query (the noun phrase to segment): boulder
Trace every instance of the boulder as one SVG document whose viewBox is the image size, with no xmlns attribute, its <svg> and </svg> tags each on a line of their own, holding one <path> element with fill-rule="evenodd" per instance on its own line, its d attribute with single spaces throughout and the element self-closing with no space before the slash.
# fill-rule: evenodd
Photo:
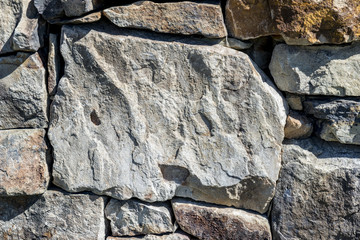
<svg viewBox="0 0 360 240">
<path fill-rule="evenodd" d="M 273 201 L 272 215 L 272 226 L 274 239 L 356 239 L 360 238 L 360 207 L 359 203 L 360 195 L 360 147 L 326 142 L 316 138 L 300 140 L 289 140 L 284 143 L 283 164 L 276 190 L 276 194 Z"/>
<path fill-rule="evenodd" d="M 103 11 L 104 14 L 108 19 L 119 27 L 126 27 L 142 29 L 147 29 L 158 32 L 189 35 L 194 34 L 212 38 L 222 38 L 227 36 L 226 28 L 224 23 L 220 1 L 216 1 L 215 4 L 188 2 L 157 3 L 149 1 L 140 1 L 129 5 L 113 7 Z"/>
<path fill-rule="evenodd" d="M 0 196 L 34 195 L 43 193 L 46 191 L 49 181 L 49 174 L 46 159 L 46 152 L 47 148 L 44 140 L 45 130 L 33 129 L 25 129 L 21 130 L 0 130 Z"/>
<path fill-rule="evenodd" d="M 217 239 L 222 239 L 226 240 L 231 239 L 264 239 L 271 240 L 271 232 L 268 220 L 265 216 L 239 209 L 224 207 L 181 199 L 173 199 L 172 204 L 176 220 L 182 230 L 200 239 L 208 240 Z"/>
<path fill-rule="evenodd" d="M 121 29 L 99 23 L 85 26 L 63 26 L 61 51 L 65 61 L 65 74 L 59 83 L 57 93 L 51 107 L 51 122 L 49 130 L 49 138 L 54 149 L 54 165 L 53 169 L 54 183 L 67 191 L 74 192 L 88 190 L 98 194 L 104 194 L 125 201 L 133 197 L 149 202 L 170 200 L 174 195 L 265 212 L 272 198 L 280 166 L 281 145 L 286 117 L 284 99 L 275 89 L 271 82 L 244 53 L 200 39 L 187 39 L 148 32 Z"/>
<path fill-rule="evenodd" d="M 38 53 L 31 54 L 27 53 L 17 53 L 16 55 L 0 57 L 0 129 L 25 128 L 47 128 L 47 93 L 45 79 L 45 69 L 39 56 Z"/>
<path fill-rule="evenodd" d="M 86 194 L 70 194 L 60 191 L 50 190 L 40 196 L 8 197 L 4 197 L 0 198 L 0 235 L 2 239 L 56 239 L 69 240 L 73 239 L 84 240 L 103 240 L 106 234 L 104 213 L 105 197 Z"/>
<path fill-rule="evenodd" d="M 358 63 L 360 60 L 360 43 L 354 43 L 350 45 L 340 46 L 289 46 L 285 44 L 280 44 L 275 47 L 269 68 L 276 84 L 280 90 L 297 94 L 314 95 L 339 96 L 360 96 L 360 67 Z"/>
</svg>

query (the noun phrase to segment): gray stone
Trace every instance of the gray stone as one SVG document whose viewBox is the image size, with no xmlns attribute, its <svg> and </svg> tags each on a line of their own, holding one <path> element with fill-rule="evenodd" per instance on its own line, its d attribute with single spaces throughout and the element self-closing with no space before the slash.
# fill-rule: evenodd
<svg viewBox="0 0 360 240">
<path fill-rule="evenodd" d="M 106 17 L 115 24 L 120 27 L 126 27 L 143 29 L 147 29 L 158 32 L 191 35 L 195 34 L 213 38 L 222 38 L 228 35 L 227 33 L 223 18 L 220 1 L 216 1 L 217 4 L 200 3 L 192 2 L 181 2 L 159 3 L 148 1 L 140 1 L 133 4 L 122 6 L 113 7 L 105 10 L 103 12 Z"/>
<path fill-rule="evenodd" d="M 55 95 L 56 91 L 56 87 L 60 79 L 61 64 L 60 55 L 60 49 L 59 38 L 57 34 L 50 34 L 49 37 L 49 42 L 48 61 L 48 65 L 47 63 L 48 69 L 48 83 L 47 81 L 48 87 L 48 92 L 50 96 Z"/>
<path fill-rule="evenodd" d="M 360 145 L 360 100 L 330 99 L 317 99 L 313 100 L 309 100 L 304 102 L 305 109 L 305 113 L 314 115 L 315 118 L 319 119 L 318 124 L 319 129 L 318 133 L 321 138 L 327 141 L 337 141 L 341 143 L 348 144 L 353 144 Z"/>
<path fill-rule="evenodd" d="M 49 174 L 46 159 L 46 152 L 47 148 L 44 140 L 45 130 L 33 129 L 25 129 L 21 130 L 0 130 L 0 196 L 32 195 L 41 194 L 46 191 L 49 181 Z"/>
<path fill-rule="evenodd" d="M 148 234 L 156 234 L 171 233 L 175 231 L 176 227 L 174 224 L 174 219 L 172 215 L 172 210 L 170 204 L 165 202 L 163 203 L 147 203 L 136 200 L 121 201 L 113 199 L 112 198 L 106 207 L 105 212 L 106 218 L 110 220 L 112 236 L 132 236 Z"/>
<path fill-rule="evenodd" d="M 26 197 L 4 197 L 0 198 L 0 235 L 2 239 L 42 239 L 69 240 L 73 239 L 84 240 L 103 240 L 106 234 L 105 227 L 104 208 L 105 198 L 100 196 L 85 194 L 70 194 L 58 191 L 50 190 L 40 196 Z"/>
<path fill-rule="evenodd" d="M 271 240 L 271 235 L 270 226 L 267 218 L 259 214 L 237 209 L 226 207 L 222 207 L 210 204 L 201 203 L 182 199 L 173 199 L 172 204 L 177 223 L 178 223 L 181 229 L 190 234 L 204 240 L 221 239 L 264 239 Z"/>
<path fill-rule="evenodd" d="M 238 50 L 243 50 L 251 48 L 253 44 L 252 42 L 247 42 L 239 40 L 234 38 L 230 38 L 226 37 L 221 42 L 221 44 L 227 47 L 229 47 Z"/>
<path fill-rule="evenodd" d="M 294 110 L 302 111 L 303 109 L 303 105 L 302 103 L 304 99 L 304 96 L 300 95 L 293 94 L 289 93 L 286 93 L 286 100 L 289 105 L 290 108 Z"/>
<path fill-rule="evenodd" d="M 143 236 L 131 237 L 107 237 L 107 240 L 135 240 L 139 239 L 146 240 L 194 240 L 197 238 L 194 238 L 185 234 L 182 232 L 177 232 L 175 233 L 159 235 L 151 235 L 151 234 Z"/>
<path fill-rule="evenodd" d="M 280 166 L 280 154 L 286 115 L 284 100 L 268 79 L 244 53 L 218 45 L 214 45 L 200 39 L 185 40 L 174 36 L 173 38 L 159 34 L 121 29 L 100 24 L 83 26 L 63 26 L 61 51 L 65 61 L 65 73 L 58 86 L 58 90 L 51 108 L 51 122 L 49 130 L 49 138 L 54 149 L 54 165 L 53 169 L 54 183 L 70 192 L 89 190 L 95 193 L 108 195 L 121 200 L 135 197 L 145 201 L 165 201 L 177 195 L 190 198 L 265 212 L 272 198 Z"/>
<path fill-rule="evenodd" d="M 347 46 L 289 46 L 284 44 L 280 44 L 275 47 L 270 65 L 270 70 L 277 86 L 284 91 L 298 94 L 313 95 L 353 96 L 360 96 L 360 67 L 358 63 L 360 60 L 360 43 L 354 43 Z"/>
<path fill-rule="evenodd" d="M 272 217 L 272 226 L 274 239 L 360 239 L 360 207 L 359 203 L 360 195 L 360 150 L 359 146 L 344 145 L 337 143 L 331 143 L 315 138 L 314 139 L 296 140 L 286 141 L 284 145 L 283 159 L 283 164 L 277 187 L 276 194 L 273 202 Z"/>
<path fill-rule="evenodd" d="M 15 56 L 0 57 L 0 129 L 23 128 L 43 128 L 47 127 L 47 95 L 45 79 L 45 70 L 38 54 L 17 53 Z"/>
</svg>

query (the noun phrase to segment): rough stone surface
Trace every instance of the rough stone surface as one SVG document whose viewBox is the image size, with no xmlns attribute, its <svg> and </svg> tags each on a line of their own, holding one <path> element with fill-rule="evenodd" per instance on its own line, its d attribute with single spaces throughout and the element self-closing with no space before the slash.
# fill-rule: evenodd
<svg viewBox="0 0 360 240">
<path fill-rule="evenodd" d="M 60 79 L 61 64 L 60 55 L 60 49 L 59 38 L 57 34 L 50 34 L 49 37 L 49 42 L 48 63 L 48 92 L 50 96 L 55 95 L 56 91 L 56 87 Z"/>
<path fill-rule="evenodd" d="M 100 20 L 102 16 L 102 13 L 100 12 L 95 12 L 84 16 L 76 18 L 68 19 L 61 19 L 49 20 L 49 23 L 54 24 L 60 25 L 69 24 L 82 24 L 96 22 Z"/>
<path fill-rule="evenodd" d="M 130 5 L 114 7 L 103 11 L 104 15 L 115 24 L 120 27 L 129 27 L 134 28 L 147 29 L 158 32 L 181 34 L 190 35 L 194 34 L 201 35 L 212 38 L 221 38 L 227 36 L 227 33 L 223 18 L 221 7 L 219 1 L 215 4 L 211 4 L 191 2 L 156 3 L 149 1 L 141 1 Z"/>
<path fill-rule="evenodd" d="M 270 226 L 267 218 L 258 214 L 248 212 L 243 210 L 207 204 L 181 199 L 173 199 L 172 204 L 176 220 L 182 230 L 201 239 L 265 239 L 271 239 L 271 235 Z"/>
<path fill-rule="evenodd" d="M 294 140 L 286 141 L 283 154 L 283 164 L 279 180 L 277 186 L 276 195 L 273 202 L 272 219 L 272 226 L 274 239 L 360 239 L 360 207 L 359 203 L 360 195 L 360 148 L 356 146 L 338 144 L 326 142 L 319 139 L 306 139 L 304 140 Z"/>
<path fill-rule="evenodd" d="M 308 137 L 312 134 L 313 128 L 313 126 L 309 119 L 305 116 L 291 110 L 289 115 L 288 115 L 284 131 L 285 135 L 285 138 L 291 139 L 304 138 Z"/>
<path fill-rule="evenodd" d="M 105 210 L 106 218 L 110 220 L 112 236 L 133 236 L 147 234 L 160 234 L 172 232 L 176 230 L 174 223 L 171 207 L 169 203 L 147 203 L 136 200 L 121 201 L 113 199 L 111 199 Z"/>
<path fill-rule="evenodd" d="M 39 22 L 39 16 L 31 0 L 0 0 L 1 17 L 0 20 L 0 53 L 7 53 L 15 51 L 37 51 L 42 44 L 42 40 L 43 28 L 41 22 Z"/>
<path fill-rule="evenodd" d="M 196 238 L 194 238 L 185 234 L 182 232 L 178 232 L 174 233 L 161 235 L 153 235 L 149 234 L 149 235 L 133 237 L 107 237 L 107 240 L 134 240 L 138 239 L 147 240 L 196 240 Z"/>
<path fill-rule="evenodd" d="M 26 197 L 6 197 L 0 198 L 0 239 L 56 239 L 69 240 L 73 239 L 86 240 L 103 240 L 105 235 L 105 225 L 104 210 L 105 198 L 100 196 L 84 194 L 72 194 L 64 193 L 59 191 L 49 190 L 40 196 Z"/>
<path fill-rule="evenodd" d="M 231 36 L 243 39 L 248 39 L 271 35 L 281 35 L 288 45 L 305 45 L 330 43 L 335 44 L 344 43 L 359 40 L 360 34 L 359 20 L 360 6 L 358 0 L 293 0 L 289 1 L 277 0 L 268 1 L 264 0 L 252 1 L 254 0 L 228 0 L 225 11 L 227 27 Z"/>
<path fill-rule="evenodd" d="M 301 111 L 303 110 L 303 106 L 304 96 L 288 93 L 286 93 L 286 100 L 289 105 L 289 106 L 292 110 L 296 110 Z"/>
<path fill-rule="evenodd" d="M 305 109 L 305 113 L 314 115 L 314 117 L 320 119 L 318 122 L 319 132 L 319 136 L 323 139 L 327 141 L 337 141 L 341 143 L 348 144 L 355 144 L 360 145 L 360 100 L 331 99 L 327 99 L 323 100 L 316 99 L 314 100 L 309 100 L 304 102 Z"/>
<path fill-rule="evenodd" d="M 17 53 L 15 56 L 0 57 L 0 129 L 23 128 L 43 128 L 47 127 L 47 95 L 45 79 L 45 70 L 38 54 Z"/>
<path fill-rule="evenodd" d="M 32 195 L 41 194 L 46 191 L 49 181 L 49 177 L 48 168 L 46 162 L 46 150 L 47 148 L 44 140 L 45 130 L 27 130 L 0 130 L 0 196 Z"/>
<path fill-rule="evenodd" d="M 274 88 L 269 80 L 251 61 L 244 53 L 218 45 L 207 45 L 207 41 L 181 39 L 177 37 L 162 39 L 163 35 L 152 33 L 126 30 L 94 24 L 85 26 L 64 26 L 61 49 L 65 62 L 65 76 L 61 79 L 51 110 L 51 122 L 49 137 L 54 149 L 54 162 L 53 175 L 55 184 L 71 192 L 88 190 L 123 200 L 135 197 L 145 201 L 166 201 L 175 195 L 265 212 L 272 197 L 280 166 L 280 154 L 286 115 L 283 98 Z"/>
<path fill-rule="evenodd" d="M 358 63 L 360 60 L 360 43 L 354 43 L 347 46 L 290 46 L 283 44 L 277 45 L 274 50 L 270 66 L 271 73 L 274 78 L 276 84 L 281 90 L 293 93 L 311 95 L 355 96 L 360 96 L 360 67 Z"/>
</svg>

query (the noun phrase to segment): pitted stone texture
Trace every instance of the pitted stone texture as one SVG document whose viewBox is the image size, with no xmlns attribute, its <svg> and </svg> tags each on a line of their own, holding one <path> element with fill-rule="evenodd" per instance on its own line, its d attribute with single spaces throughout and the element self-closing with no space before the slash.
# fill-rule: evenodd
<svg viewBox="0 0 360 240">
<path fill-rule="evenodd" d="M 272 226 L 274 239 L 360 239 L 360 207 L 359 203 L 360 195 L 360 150 L 359 146 L 344 145 L 337 143 L 331 143 L 315 138 L 314 139 L 296 140 L 286 141 L 284 145 L 283 164 L 281 172 L 277 186 L 276 195 L 273 202 L 272 215 Z"/>
<path fill-rule="evenodd" d="M 183 199 L 173 199 L 172 204 L 176 220 L 182 230 L 201 239 L 209 240 L 214 239 L 264 239 L 271 240 L 271 235 L 270 226 L 267 218 L 261 215 L 249 212 L 243 210 L 225 207 L 185 200 Z"/>
<path fill-rule="evenodd" d="M 358 63 L 360 60 L 360 43 L 352 43 L 351 45 L 345 46 L 290 46 L 283 44 L 277 45 L 274 50 L 270 66 L 270 70 L 277 86 L 284 91 L 298 94 L 313 95 L 351 96 L 360 96 L 360 67 Z"/>
<path fill-rule="evenodd" d="M 172 234 L 156 235 L 151 235 L 151 234 L 143 236 L 131 237 L 107 237 L 107 240 L 140 240 L 138 239 L 145 240 L 196 240 L 196 238 L 194 238 L 185 234 L 181 231 L 182 232 L 170 233 Z"/>
<path fill-rule="evenodd" d="M 227 36 L 227 33 L 223 18 L 220 1 L 216 1 L 217 4 L 213 4 L 189 2 L 156 3 L 149 1 L 141 1 L 130 5 L 110 8 L 103 11 L 104 15 L 115 24 L 120 27 L 127 27 L 143 29 L 147 29 L 158 32 L 190 35 L 194 34 L 201 35 L 212 38 L 222 38 Z"/>
<path fill-rule="evenodd" d="M 176 230 L 171 207 L 169 203 L 147 203 L 136 200 L 121 201 L 113 199 L 112 198 L 106 207 L 105 212 L 106 218 L 110 220 L 112 236 L 132 236 L 148 234 L 156 234 L 171 233 Z"/>
<path fill-rule="evenodd" d="M 330 99 L 315 99 L 311 100 L 304 101 L 305 113 L 314 115 L 315 118 L 319 119 L 318 123 L 319 131 L 319 136 L 323 139 L 327 141 L 337 141 L 341 143 L 348 144 L 353 144 L 360 145 L 360 100 Z"/>
<path fill-rule="evenodd" d="M 302 138 L 306 138 L 310 136 L 311 135 L 313 130 L 313 126 L 311 122 L 306 116 L 299 113 L 298 112 L 290 111 L 290 114 L 288 115 L 284 131 L 285 135 L 285 138 L 292 139 Z"/>
<path fill-rule="evenodd" d="M 0 0 L 1 17 L 0 20 L 0 53 L 7 53 L 15 51 L 37 51 L 41 47 L 42 43 L 43 27 L 39 19 L 39 15 L 31 0 Z"/>
<path fill-rule="evenodd" d="M 0 129 L 23 128 L 43 128 L 47 127 L 47 93 L 45 79 L 45 70 L 38 54 L 17 53 L 15 56 L 0 57 Z"/>
<path fill-rule="evenodd" d="M 53 175 L 55 184 L 71 192 L 88 190 L 123 200 L 135 197 L 145 201 L 166 201 L 177 195 L 205 201 L 251 209 L 261 212 L 265 212 L 272 197 L 280 166 L 280 154 L 286 115 L 283 98 L 274 88 L 267 77 L 257 68 L 245 54 L 219 45 L 214 45 L 202 40 L 173 38 L 159 34 L 121 29 L 115 27 L 94 24 L 87 26 L 64 26 L 61 49 L 65 62 L 65 75 L 60 81 L 57 94 L 52 105 L 49 137 L 54 150 L 54 162 Z"/>
<path fill-rule="evenodd" d="M 86 194 L 70 194 L 58 191 L 50 190 L 40 196 L 26 197 L 6 197 L 0 198 L 0 239 L 53 239 L 70 240 L 74 239 L 85 240 L 103 240 L 105 237 L 105 222 L 104 213 L 105 197 Z"/>
<path fill-rule="evenodd" d="M 46 160 L 46 152 L 47 148 L 44 140 L 45 132 L 44 130 L 0 130 L 0 196 L 34 195 L 43 193 L 46 191 L 49 181 L 49 175 Z"/>
<path fill-rule="evenodd" d="M 329 43 L 336 44 L 349 42 L 359 40 L 360 36 L 360 29 L 359 25 L 360 21 L 358 17 L 360 13 L 360 4 L 358 0 L 322 0 L 318 1 L 312 0 L 293 0 L 289 1 L 277 0 L 266 1 L 266 0 L 253 1 L 247 0 L 228 0 L 225 11 L 226 21 L 230 36 L 245 39 L 257 38 L 262 36 L 275 35 L 281 35 L 288 45 L 300 45 L 323 44 Z"/>
</svg>

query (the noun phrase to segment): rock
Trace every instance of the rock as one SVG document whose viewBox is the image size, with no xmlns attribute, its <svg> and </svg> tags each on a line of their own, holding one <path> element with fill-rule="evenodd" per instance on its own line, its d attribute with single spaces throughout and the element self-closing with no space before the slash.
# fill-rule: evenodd
<svg viewBox="0 0 360 240">
<path fill-rule="evenodd" d="M 181 232 L 177 232 L 175 233 L 160 235 L 151 235 L 151 234 L 143 236 L 133 237 L 107 237 L 107 240 L 134 240 L 138 239 L 147 240 L 195 240 L 195 238 L 189 236 Z"/>
<path fill-rule="evenodd" d="M 241 41 L 237 39 L 233 38 L 229 38 L 225 37 L 220 43 L 225 46 L 228 47 L 238 50 L 243 50 L 251 48 L 253 44 L 252 42 L 247 42 Z"/>
<path fill-rule="evenodd" d="M 277 45 L 274 50 L 270 66 L 271 73 L 274 78 L 276 85 L 283 91 L 289 92 L 297 94 L 316 95 L 349 96 L 360 96 L 360 68 L 358 63 L 360 60 L 360 43 L 354 43 L 346 46 L 290 46 L 283 44 Z"/>
<path fill-rule="evenodd" d="M 142 29 L 147 29 L 158 32 L 179 34 L 190 35 L 194 34 L 201 35 L 212 38 L 222 38 L 228 35 L 226 29 L 223 19 L 222 10 L 220 5 L 220 1 L 216 1 L 216 4 L 212 4 L 191 2 L 181 2 L 159 3 L 148 1 L 140 1 L 133 4 L 122 6 L 113 7 L 103 11 L 104 15 L 111 21 L 119 27 L 126 27 Z"/>
<path fill-rule="evenodd" d="M 304 101 L 304 96 L 288 93 L 286 93 L 286 100 L 289 105 L 289 106 L 292 110 L 296 110 L 301 111 L 303 110 L 303 106 L 302 102 Z"/>
<path fill-rule="evenodd" d="M 100 196 L 85 194 L 70 194 L 58 191 L 50 190 L 40 196 L 26 197 L 6 197 L 0 198 L 0 235 L 5 239 L 61 239 L 68 240 L 72 239 L 87 240 L 97 240 L 104 239 L 105 235 L 105 230 L 104 207 L 105 198 Z"/>
<path fill-rule="evenodd" d="M 314 115 L 314 117 L 320 119 L 318 123 L 319 127 L 319 136 L 323 139 L 327 141 L 337 141 L 341 143 L 348 144 L 353 144 L 360 145 L 360 100 L 330 99 L 316 99 L 310 100 L 304 102 L 305 109 L 305 113 Z"/>
<path fill-rule="evenodd" d="M 54 150 L 54 165 L 53 169 L 54 183 L 67 191 L 74 192 L 86 190 L 124 200 L 134 197 L 149 202 L 170 200 L 174 195 L 265 212 L 272 198 L 280 166 L 280 154 L 286 115 L 284 100 L 264 74 L 251 61 L 246 54 L 220 45 L 208 45 L 208 41 L 194 38 L 188 40 L 174 36 L 158 34 L 117 28 L 100 24 L 82 26 L 64 26 L 61 49 L 65 62 L 65 74 L 59 83 L 57 93 L 51 107 L 51 122 L 48 135 Z"/>
<path fill-rule="evenodd" d="M 272 215 L 272 226 L 274 239 L 360 239 L 360 207 L 359 203 L 360 195 L 360 148 L 356 146 L 325 142 L 319 139 L 315 138 L 314 139 L 296 140 L 286 141 L 284 145 L 283 160 L 283 164 L 273 204 Z"/>
<path fill-rule="evenodd" d="M 147 234 L 160 234 L 173 232 L 177 229 L 174 225 L 174 221 L 170 204 L 164 203 L 147 203 L 136 200 L 121 201 L 113 199 L 112 198 L 106 207 L 105 212 L 106 218 L 110 220 L 112 236 L 133 236 Z"/>
<path fill-rule="evenodd" d="M 38 54 L 18 53 L 12 56 L 0 57 L 0 129 L 23 128 L 43 128 L 47 127 L 47 95 L 45 79 L 45 70 Z"/>
<path fill-rule="evenodd" d="M 49 21 L 54 21 L 66 18 L 67 17 L 78 17 L 83 15 L 94 10 L 98 9 L 102 6 L 103 2 L 102 0 L 34 0 L 35 6 L 40 14 L 42 14 L 43 18 Z"/>
<path fill-rule="evenodd" d="M 56 91 L 56 87 L 60 79 L 61 64 L 60 55 L 60 48 L 59 39 L 57 34 L 49 34 L 49 42 L 48 63 L 48 91 L 51 96 L 55 95 Z"/>
<path fill-rule="evenodd" d="M 34 195 L 43 193 L 46 191 L 49 181 L 49 174 L 46 159 L 46 150 L 47 148 L 44 140 L 45 132 L 44 130 L 34 129 L 25 129 L 21 130 L 4 130 L 0 131 L 0 196 Z"/>
<path fill-rule="evenodd" d="M 301 138 L 305 138 L 309 137 L 312 133 L 313 129 L 313 126 L 309 119 L 304 115 L 302 115 L 296 112 L 291 111 L 287 118 L 287 119 L 284 131 L 285 135 L 285 138 L 292 139 Z"/>
<path fill-rule="evenodd" d="M 326 0 L 320 1 L 298 0 L 287 1 L 279 0 L 266 1 L 266 0 L 253 1 L 247 0 L 228 0 L 225 8 L 226 22 L 230 36 L 242 39 L 251 39 L 263 36 L 276 35 L 281 35 L 288 45 L 334 44 L 346 43 L 359 40 L 360 32 L 359 21 L 360 8 L 357 0 L 346 0 L 336 1 Z"/>
<path fill-rule="evenodd" d="M 0 20 L 0 54 L 13 52 L 16 51 L 36 51 L 43 45 L 42 38 L 44 31 L 44 27 L 40 20 L 39 21 L 39 16 L 31 0 L 14 0 L 10 1 L 6 0 L 0 0 L 0 7 L 2 12 L 2 16 Z"/>
<path fill-rule="evenodd" d="M 173 199 L 172 204 L 176 220 L 182 230 L 201 239 L 267 239 L 271 239 L 271 235 L 270 226 L 267 218 L 261 215 L 238 209 L 224 207 L 220 207 L 215 205 L 202 203 L 180 199 Z"/>
<path fill-rule="evenodd" d="M 54 24 L 60 25 L 69 24 L 82 24 L 96 22 L 100 20 L 102 16 L 102 13 L 100 12 L 95 12 L 84 16 L 76 18 L 70 19 L 60 20 L 62 19 L 49 20 L 49 23 Z"/>
</svg>

